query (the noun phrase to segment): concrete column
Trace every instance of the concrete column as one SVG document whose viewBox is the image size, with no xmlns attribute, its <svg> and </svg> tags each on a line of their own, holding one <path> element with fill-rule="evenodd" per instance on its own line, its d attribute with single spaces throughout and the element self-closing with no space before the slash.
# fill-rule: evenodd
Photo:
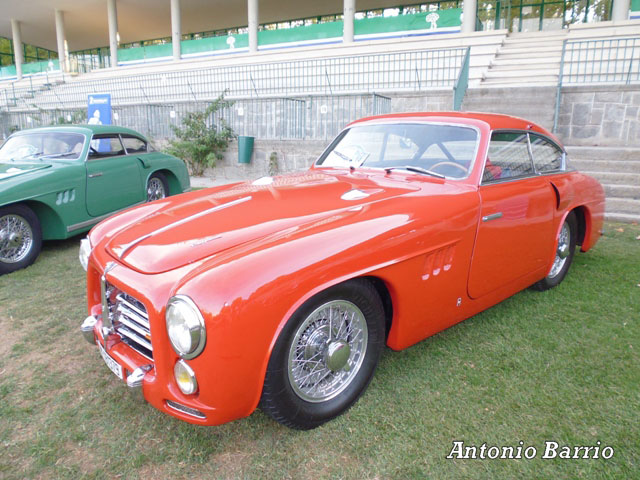
<svg viewBox="0 0 640 480">
<path fill-rule="evenodd" d="M 354 42 L 354 26 L 355 12 L 356 0 L 344 0 L 343 9 L 343 43 L 348 44 Z"/>
<path fill-rule="evenodd" d="M 118 38 L 117 40 L 118 32 L 117 17 L 116 0 L 107 0 L 108 25 L 109 33 L 109 42 L 111 58 L 111 67 L 117 67 L 117 60 Z"/>
<path fill-rule="evenodd" d="M 181 56 L 181 39 L 182 35 L 181 26 L 181 19 L 180 0 L 171 0 L 171 14 L 172 36 L 173 56 L 174 60 L 180 60 Z"/>
<path fill-rule="evenodd" d="M 463 19 L 461 29 L 462 33 L 470 33 L 476 31 L 476 20 L 477 4 L 477 0 L 463 0 Z"/>
<path fill-rule="evenodd" d="M 630 0 L 613 0 L 612 12 L 612 16 L 611 21 L 621 21 L 628 20 L 629 18 Z"/>
<path fill-rule="evenodd" d="M 256 53 L 258 50 L 258 20 L 259 16 L 258 9 L 258 0 L 248 0 L 248 28 L 249 50 L 250 53 Z"/>
<path fill-rule="evenodd" d="M 58 55 L 60 67 L 61 71 L 68 72 L 69 65 L 68 58 L 68 50 L 66 47 L 66 41 L 64 25 L 64 16 L 63 11 L 56 9 L 55 12 L 55 20 L 56 32 Z"/>
<path fill-rule="evenodd" d="M 18 80 L 22 80 L 22 65 L 24 60 L 23 53 L 23 47 L 21 37 L 20 22 L 14 19 L 11 19 L 12 32 L 13 38 L 13 46 L 17 79 Z"/>
</svg>

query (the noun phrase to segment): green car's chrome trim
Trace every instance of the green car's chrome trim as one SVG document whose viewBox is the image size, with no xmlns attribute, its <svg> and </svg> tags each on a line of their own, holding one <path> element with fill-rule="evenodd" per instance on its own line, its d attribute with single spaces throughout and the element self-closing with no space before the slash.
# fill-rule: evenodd
<svg viewBox="0 0 640 480">
<path fill-rule="evenodd" d="M 131 207 L 143 204 L 146 201 L 141 201 L 143 202 L 138 202 L 122 209 L 105 214 L 82 222 L 72 225 L 67 226 L 67 232 L 69 233 L 73 231 L 91 226 L 100 222 L 100 221 L 105 219 L 112 215 Z"/>
</svg>

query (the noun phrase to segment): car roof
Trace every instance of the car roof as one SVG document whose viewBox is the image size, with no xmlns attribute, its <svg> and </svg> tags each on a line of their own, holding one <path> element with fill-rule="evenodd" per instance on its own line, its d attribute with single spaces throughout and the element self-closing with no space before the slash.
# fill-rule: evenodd
<svg viewBox="0 0 640 480">
<path fill-rule="evenodd" d="M 90 135 L 97 134 L 106 134 L 110 133 L 125 134 L 129 134 L 145 138 L 145 136 L 131 129 L 124 127 L 112 125 L 100 125 L 78 124 L 72 125 L 59 125 L 22 130 L 13 134 L 15 135 L 32 132 L 56 132 L 79 133 Z"/>
<path fill-rule="evenodd" d="M 396 113 L 380 115 L 363 118 L 352 123 L 348 126 L 365 123 L 383 123 L 387 121 L 397 122 L 402 121 L 421 122 L 441 120 L 444 116 L 450 121 L 460 122 L 461 124 L 468 123 L 464 120 L 486 123 L 490 130 L 502 130 L 507 129 L 526 130 L 540 133 L 551 138 L 561 145 L 561 143 L 557 137 L 545 128 L 535 123 L 522 118 L 503 114 L 492 113 L 474 112 L 444 111 L 446 112 L 418 112 Z"/>
</svg>

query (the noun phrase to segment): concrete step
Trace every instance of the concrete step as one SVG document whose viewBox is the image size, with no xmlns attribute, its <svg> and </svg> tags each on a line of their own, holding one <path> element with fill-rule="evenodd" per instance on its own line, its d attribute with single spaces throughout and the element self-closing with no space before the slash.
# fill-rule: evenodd
<svg viewBox="0 0 640 480">
<path fill-rule="evenodd" d="M 640 148 L 626 147 L 607 147 L 577 146 L 566 146 L 567 153 L 569 154 L 570 158 L 575 157 L 581 159 L 608 160 L 627 160 L 640 162 Z"/>
<path fill-rule="evenodd" d="M 569 159 L 570 164 L 581 171 L 587 172 L 591 171 L 598 172 L 604 171 L 622 173 L 640 173 L 640 161 L 628 160 L 603 160 L 585 159 L 578 156 L 571 156 Z"/>
<path fill-rule="evenodd" d="M 614 197 L 625 198 L 640 199 L 640 185 L 609 184 L 602 184 L 605 191 L 605 195 L 608 197 Z"/>
<path fill-rule="evenodd" d="M 562 48 L 562 44 L 557 45 L 553 44 L 550 45 L 542 44 L 536 48 L 534 52 L 531 47 L 524 47 L 519 45 L 513 46 L 502 46 L 496 55 L 500 57 L 505 56 L 505 57 L 510 56 L 523 55 L 528 58 L 551 54 L 554 55 L 561 56 Z"/>
<path fill-rule="evenodd" d="M 496 67 L 505 68 L 509 67 L 528 68 L 559 68 L 561 62 L 560 58 L 546 57 L 515 58 L 498 56 L 491 62 L 491 68 L 498 68 Z"/>
<path fill-rule="evenodd" d="M 505 79 L 520 78 L 528 78 L 553 77 L 557 78 L 560 69 L 550 68 L 545 69 L 523 68 L 522 69 L 503 71 L 494 71 L 490 70 L 486 72 L 484 76 L 486 79 L 499 78 Z"/>
<path fill-rule="evenodd" d="M 637 224 L 640 223 L 640 214 L 627 214 L 621 213 L 605 212 L 605 220 L 615 222 L 629 223 L 633 223 Z"/>
<path fill-rule="evenodd" d="M 532 77 L 526 78 L 517 78 L 509 79 L 493 77 L 491 78 L 485 78 L 482 82 L 483 87 L 493 85 L 501 87 L 533 87 L 552 86 L 557 85 L 558 79 L 558 75 L 549 75 L 547 76 L 540 76 L 533 78 Z"/>
<path fill-rule="evenodd" d="M 634 199 L 614 197 L 607 197 L 606 199 L 605 210 L 607 213 L 639 215 L 640 217 L 640 200 Z"/>
<path fill-rule="evenodd" d="M 603 184 L 637 185 L 640 185 L 640 174 L 630 173 L 625 173 L 602 171 L 591 171 L 585 173 L 599 180 Z"/>
</svg>

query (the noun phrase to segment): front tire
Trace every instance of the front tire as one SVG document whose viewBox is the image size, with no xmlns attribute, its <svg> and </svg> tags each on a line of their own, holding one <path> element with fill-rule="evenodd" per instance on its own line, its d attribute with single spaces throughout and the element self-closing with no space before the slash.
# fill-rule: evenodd
<svg viewBox="0 0 640 480">
<path fill-rule="evenodd" d="M 540 291 L 544 291 L 554 287 L 561 283 L 567 274 L 573 259 L 575 251 L 577 236 L 577 222 L 575 214 L 572 211 L 566 218 L 558 235 L 555 258 L 549 273 L 545 278 L 536 283 L 533 287 Z"/>
<path fill-rule="evenodd" d="M 24 268 L 32 264 L 39 255 L 42 244 L 42 235 L 40 222 L 34 212 L 25 205 L 14 205 L 0 208 L 0 275 Z"/>
<path fill-rule="evenodd" d="M 332 287 L 316 295 L 302 305 L 291 317 L 277 339 L 268 366 L 260 405 L 263 411 L 279 422 L 292 428 L 305 430 L 317 427 L 343 413 L 354 404 L 367 387 L 373 375 L 384 345 L 385 335 L 385 325 L 383 305 L 373 285 L 365 279 L 355 279 Z"/>
<path fill-rule="evenodd" d="M 169 192 L 168 183 L 164 174 L 157 172 L 150 176 L 147 182 L 147 202 L 158 200 L 167 197 Z"/>
</svg>

